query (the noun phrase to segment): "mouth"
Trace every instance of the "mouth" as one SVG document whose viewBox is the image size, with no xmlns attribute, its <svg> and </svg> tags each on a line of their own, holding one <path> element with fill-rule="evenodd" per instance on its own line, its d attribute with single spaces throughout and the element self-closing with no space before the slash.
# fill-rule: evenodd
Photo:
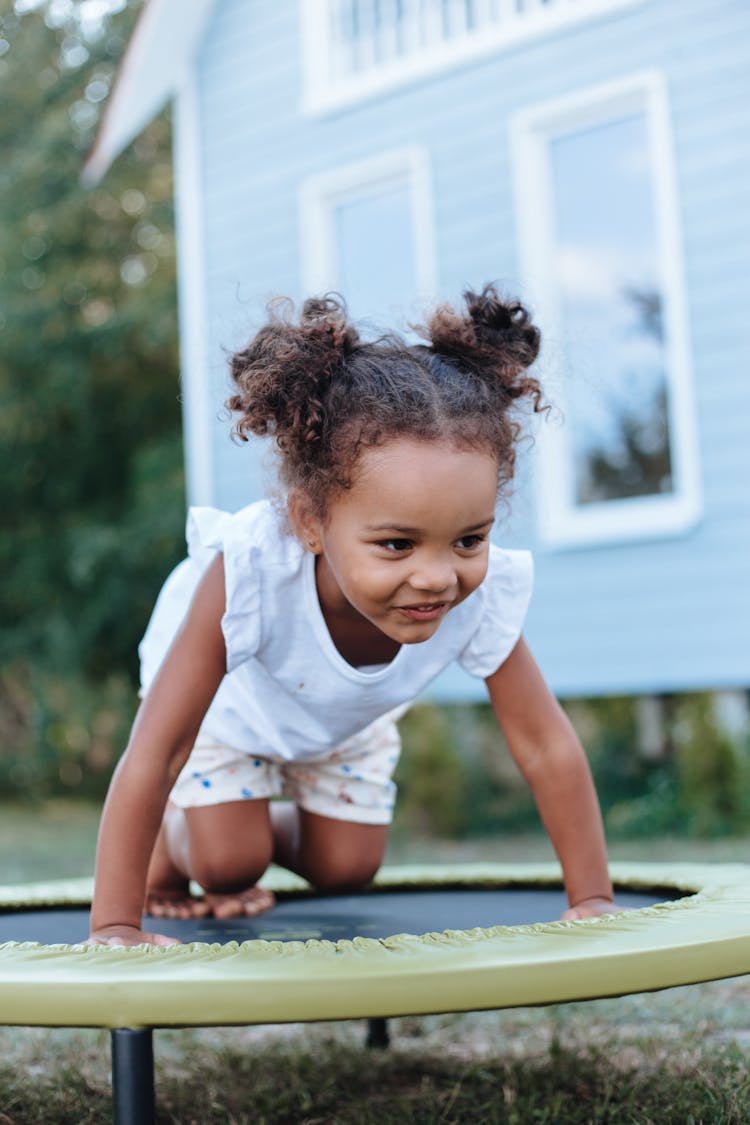
<svg viewBox="0 0 750 1125">
<path fill-rule="evenodd" d="M 399 611 L 411 620 L 418 621 L 429 621 L 435 619 L 448 609 L 451 603 L 446 601 L 441 602 L 423 603 L 412 605 L 397 607 Z"/>
</svg>

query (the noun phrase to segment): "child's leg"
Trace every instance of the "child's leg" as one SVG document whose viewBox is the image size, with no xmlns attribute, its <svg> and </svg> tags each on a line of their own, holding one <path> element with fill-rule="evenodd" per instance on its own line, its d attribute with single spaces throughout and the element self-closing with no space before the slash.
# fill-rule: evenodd
<svg viewBox="0 0 750 1125">
<path fill-rule="evenodd" d="M 380 867 L 385 850 L 396 788 L 391 778 L 399 756 L 400 742 L 392 713 L 385 716 L 345 742 L 323 760 L 287 764 L 282 768 L 283 791 L 294 803 L 274 803 L 271 807 L 274 842 L 274 860 L 301 875 L 321 890 L 338 891 L 360 887 L 368 883 Z"/>
<path fill-rule="evenodd" d="M 268 800 L 246 800 L 185 810 L 187 830 L 187 863 L 190 877 L 200 884 L 213 914 L 217 917 L 231 917 L 261 913 L 274 905 L 273 893 L 255 886 L 271 862 L 273 847 Z"/>
<path fill-rule="evenodd" d="M 333 892 L 357 889 L 369 883 L 381 865 L 387 841 L 388 825 L 360 823 L 332 818 L 308 811 L 289 802 L 276 802 L 271 807 L 274 847 L 273 860 L 277 863 L 302 876 L 319 890 Z"/>
<path fill-rule="evenodd" d="M 273 905 L 273 895 L 255 885 L 270 861 L 273 845 L 267 800 L 244 800 L 183 809 L 172 804 L 168 807 L 149 869 L 146 911 L 158 916 L 191 917 L 212 913 L 219 918 L 258 914 Z M 189 879 L 197 881 L 205 891 L 205 898 L 196 900 L 189 893 Z"/>
<path fill-rule="evenodd" d="M 201 735 L 173 788 L 149 866 L 145 911 L 160 917 L 188 918 L 213 913 L 224 917 L 258 912 L 272 906 L 273 896 L 254 886 L 270 861 L 273 846 L 267 798 L 281 786 L 274 764 L 228 747 L 208 736 Z M 198 899 L 190 895 L 189 879 L 199 882 L 206 894 Z"/>
<path fill-rule="evenodd" d="M 168 842 L 168 824 L 175 825 L 169 835 L 173 837 L 184 830 L 184 812 L 170 802 L 167 806 L 150 862 L 147 877 L 147 885 L 144 912 L 156 917 L 180 918 L 201 917 L 210 913 L 210 906 L 205 900 L 191 895 L 189 887 L 189 879 L 182 865 L 178 866 L 172 858 Z"/>
</svg>

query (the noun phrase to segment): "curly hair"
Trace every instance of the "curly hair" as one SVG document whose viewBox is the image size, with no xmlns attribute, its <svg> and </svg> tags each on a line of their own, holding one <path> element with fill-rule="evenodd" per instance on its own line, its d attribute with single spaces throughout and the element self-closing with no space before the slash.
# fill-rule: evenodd
<svg viewBox="0 0 750 1125">
<path fill-rule="evenodd" d="M 352 486 L 357 460 L 363 449 L 397 437 L 450 441 L 459 446 L 489 451 L 498 461 L 500 490 L 513 478 L 517 442 L 523 431 L 517 414 L 525 399 L 537 413 L 545 409 L 540 384 L 528 371 L 539 351 L 540 334 L 522 303 L 502 300 L 493 285 L 487 284 L 480 293 L 464 292 L 465 312 L 440 304 L 425 325 L 414 327 L 426 344 L 410 345 L 394 334 L 364 343 L 348 320 L 344 300 L 330 294 L 305 301 L 298 322 L 291 301 L 283 297 L 269 304 L 269 320 L 229 362 L 235 391 L 225 404 L 237 417 L 232 432 L 243 441 L 250 435 L 273 435 L 280 454 L 280 477 L 286 489 L 302 488 L 316 511 L 322 515 L 332 494 Z"/>
</svg>

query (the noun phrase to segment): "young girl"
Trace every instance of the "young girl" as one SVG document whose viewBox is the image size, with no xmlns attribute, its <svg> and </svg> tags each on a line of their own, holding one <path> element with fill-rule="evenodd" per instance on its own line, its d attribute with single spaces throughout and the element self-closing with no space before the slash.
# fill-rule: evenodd
<svg viewBox="0 0 750 1125">
<path fill-rule="evenodd" d="M 141 648 L 145 698 L 107 797 L 100 833 L 90 940 L 104 944 L 169 943 L 172 939 L 142 930 L 142 911 L 165 917 L 253 915 L 273 905 L 273 896 L 256 885 L 271 860 L 301 875 L 325 892 L 366 885 L 381 865 L 394 798 L 393 772 L 400 752 L 395 719 L 452 660 L 484 680 L 507 745 L 532 792 L 563 869 L 571 919 L 613 911 L 599 807 L 583 750 L 520 636 L 532 582 L 530 555 L 490 545 L 497 494 L 511 480 L 523 406 L 542 410 L 540 385 L 528 371 L 538 352 L 539 334 L 521 304 L 504 303 L 490 285 L 479 294 L 466 292 L 464 313 L 440 306 L 423 332 L 427 346 L 409 346 L 395 336 L 364 344 L 347 322 L 343 306 L 330 298 L 307 301 L 297 324 L 284 305 L 272 308 L 270 320 L 232 361 L 237 435 L 273 435 L 278 449 L 285 504 L 256 503 L 233 515 L 195 508 L 188 520 L 189 556 L 163 588 Z M 199 882 L 205 895 L 191 897 L 189 879 Z"/>
</svg>

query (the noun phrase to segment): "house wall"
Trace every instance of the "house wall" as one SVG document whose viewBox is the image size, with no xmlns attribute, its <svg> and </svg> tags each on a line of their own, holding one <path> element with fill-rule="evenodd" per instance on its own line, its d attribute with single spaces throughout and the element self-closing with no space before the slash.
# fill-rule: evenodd
<svg viewBox="0 0 750 1125">
<path fill-rule="evenodd" d="M 260 324 L 264 300 L 277 292 L 299 298 L 305 291 L 300 186 L 311 177 L 397 150 L 419 150 L 428 162 L 433 214 L 436 295 L 455 298 L 465 285 L 497 278 L 509 292 L 528 293 L 514 187 L 509 125 L 517 111 L 644 70 L 657 71 L 666 85 L 679 196 L 675 203 L 681 237 L 702 499 L 698 520 L 682 532 L 602 544 L 560 548 L 541 541 L 536 516 L 537 457 L 532 449 L 523 453 L 514 502 L 501 510 L 497 540 L 535 552 L 537 584 L 526 635 L 555 691 L 565 695 L 674 690 L 750 685 L 750 652 L 746 638 L 750 621 L 750 467 L 747 309 L 750 305 L 750 218 L 746 202 L 750 173 L 750 7 L 742 0 L 649 0 L 492 55 L 317 118 L 301 114 L 301 50 L 297 3 L 287 0 L 271 5 L 255 0 L 219 0 L 198 58 L 181 133 L 198 143 L 199 169 L 178 183 L 180 208 L 202 215 L 200 257 L 185 254 L 181 290 L 206 317 L 205 355 L 190 354 L 190 367 L 207 371 L 208 421 L 188 449 L 189 460 L 204 456 L 199 499 L 234 509 L 263 493 L 263 452 L 231 444 L 219 409 L 226 395 L 226 356 Z M 451 695 L 473 695 L 482 687 L 453 670 L 440 684 Z"/>
</svg>

